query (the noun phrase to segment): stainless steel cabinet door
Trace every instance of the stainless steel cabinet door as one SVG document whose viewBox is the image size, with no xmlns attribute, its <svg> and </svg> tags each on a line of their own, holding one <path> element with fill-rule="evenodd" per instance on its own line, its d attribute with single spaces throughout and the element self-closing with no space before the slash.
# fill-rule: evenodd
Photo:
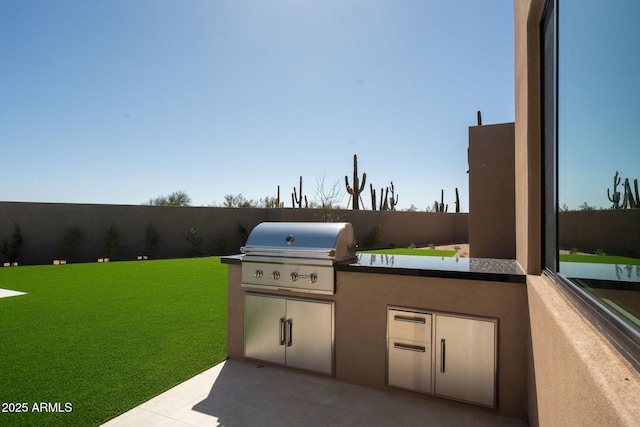
<svg viewBox="0 0 640 427">
<path fill-rule="evenodd" d="M 286 362 L 287 366 L 328 374 L 333 374 L 334 347 L 333 302 L 314 302 L 295 300 L 287 300 L 286 333 Z"/>
<path fill-rule="evenodd" d="M 262 360 L 283 365 L 285 364 L 285 344 L 286 300 L 282 298 L 265 297 L 255 295 L 245 294 L 245 303 L 244 307 L 245 311 L 245 357 Z"/>
<path fill-rule="evenodd" d="M 404 310 L 388 309 L 387 319 L 388 331 L 387 378 L 388 385 L 431 394 L 432 363 L 431 339 L 432 331 L 432 314 Z"/>
<path fill-rule="evenodd" d="M 433 344 L 436 352 L 435 365 L 435 394 L 491 407 L 495 407 L 496 357 L 496 339 L 497 325 L 495 321 L 487 321 L 440 315 L 435 315 L 435 339 Z"/>
<path fill-rule="evenodd" d="M 402 341 L 389 338 L 388 359 L 388 385 L 421 392 L 426 393 L 431 393 L 431 348 L 430 343 L 418 342 L 404 340 Z"/>
</svg>

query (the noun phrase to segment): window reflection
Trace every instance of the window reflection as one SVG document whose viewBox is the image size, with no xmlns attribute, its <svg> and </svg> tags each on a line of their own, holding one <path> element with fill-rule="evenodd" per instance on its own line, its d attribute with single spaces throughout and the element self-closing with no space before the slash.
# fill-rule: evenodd
<svg viewBox="0 0 640 427">
<path fill-rule="evenodd" d="M 621 319 L 635 331 L 640 332 L 640 200 L 637 188 L 640 171 L 640 27 L 637 22 L 640 17 L 640 2 L 633 0 L 618 0 L 607 2 L 591 0 L 560 0 L 558 4 L 558 75 L 557 80 L 558 220 L 559 272 L 578 288 Z"/>
</svg>

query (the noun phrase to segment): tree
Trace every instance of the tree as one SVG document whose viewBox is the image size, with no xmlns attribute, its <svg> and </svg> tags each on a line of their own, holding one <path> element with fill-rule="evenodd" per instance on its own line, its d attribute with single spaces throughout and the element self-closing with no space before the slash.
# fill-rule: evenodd
<svg viewBox="0 0 640 427">
<path fill-rule="evenodd" d="M 190 196 L 185 192 L 180 190 L 172 193 L 167 196 L 159 196 L 155 198 L 149 200 L 148 204 L 156 206 L 190 206 L 192 200 Z"/>
<path fill-rule="evenodd" d="M 225 199 L 222 207 L 236 208 L 245 207 L 259 207 L 259 203 L 253 200 L 248 200 L 241 194 L 236 195 L 228 194 L 224 197 Z"/>
<path fill-rule="evenodd" d="M 314 207 L 316 206 L 321 209 L 321 218 L 323 222 L 329 222 L 333 220 L 333 215 L 331 215 L 331 210 L 338 208 L 337 204 L 343 199 L 344 194 L 341 190 L 341 183 L 339 179 L 332 184 L 327 184 L 325 175 L 318 175 L 316 178 L 316 185 L 315 196 L 311 206 Z"/>
</svg>

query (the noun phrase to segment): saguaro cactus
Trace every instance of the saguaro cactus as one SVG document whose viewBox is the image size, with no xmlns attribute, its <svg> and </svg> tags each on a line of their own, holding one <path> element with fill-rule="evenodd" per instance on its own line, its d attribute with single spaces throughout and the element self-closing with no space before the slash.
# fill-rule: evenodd
<svg viewBox="0 0 640 427">
<path fill-rule="evenodd" d="M 638 190 L 638 181 L 636 178 L 634 181 L 635 197 L 628 178 L 626 178 L 624 185 L 624 198 L 623 207 L 625 208 L 627 207 L 631 209 L 636 209 L 640 207 L 640 200 Z"/>
<path fill-rule="evenodd" d="M 619 191 L 617 191 L 617 187 L 620 183 L 621 182 L 621 178 L 619 177 L 619 173 L 617 170 L 614 177 L 614 179 L 613 194 L 610 193 L 609 189 L 607 189 L 607 194 L 609 199 L 613 204 L 613 208 L 615 209 L 619 209 L 623 207 L 620 203 L 620 199 L 621 195 Z"/>
<path fill-rule="evenodd" d="M 380 197 L 381 195 L 380 201 L 380 205 L 379 210 L 389 210 L 388 199 L 388 197 L 389 187 L 384 188 L 386 189 L 381 188 Z M 383 194 L 384 192 L 384 196 L 383 198 Z"/>
<path fill-rule="evenodd" d="M 389 200 L 389 209 L 392 211 L 396 211 L 395 206 L 397 205 L 399 196 L 395 195 L 394 186 L 393 182 L 391 180 L 390 190 L 391 196 Z"/>
<path fill-rule="evenodd" d="M 456 208 L 455 212 L 458 213 L 460 212 L 460 206 L 458 189 L 456 186 L 455 193 L 455 204 Z"/>
<path fill-rule="evenodd" d="M 441 190 L 441 200 L 439 204 L 436 200 L 434 206 L 434 208 L 435 212 L 439 212 L 444 213 L 448 211 L 448 205 L 444 205 L 444 190 Z"/>
<path fill-rule="evenodd" d="M 370 182 L 370 189 L 372 205 L 372 210 L 374 210 L 374 212 L 377 208 L 376 191 L 375 189 L 374 189 L 372 184 Z"/>
<path fill-rule="evenodd" d="M 298 206 L 296 207 L 301 208 L 302 206 L 302 202 L 303 198 L 302 193 L 302 176 L 300 176 L 299 186 L 300 184 L 299 197 L 296 192 L 296 188 L 295 187 L 293 188 L 292 199 L 292 207 L 295 208 L 297 203 Z"/>
<path fill-rule="evenodd" d="M 281 207 L 280 203 L 280 187 L 278 184 L 277 189 L 277 194 L 276 203 L 276 207 L 280 208 Z"/>
<path fill-rule="evenodd" d="M 358 177 L 357 162 L 357 156 L 358 155 L 354 154 L 354 161 L 353 184 L 353 188 L 349 184 L 348 176 L 345 175 L 345 181 L 347 192 L 351 195 L 353 199 L 352 206 L 353 210 L 360 210 L 360 205 L 359 203 L 360 199 L 360 195 L 364 189 L 365 184 L 366 180 L 366 173 L 363 173 L 362 181 L 361 184 Z"/>
</svg>

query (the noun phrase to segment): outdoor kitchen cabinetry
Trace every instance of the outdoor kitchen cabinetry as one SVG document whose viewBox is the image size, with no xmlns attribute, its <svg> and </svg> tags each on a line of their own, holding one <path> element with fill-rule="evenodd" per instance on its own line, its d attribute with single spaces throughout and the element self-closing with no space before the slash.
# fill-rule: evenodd
<svg viewBox="0 0 640 427">
<path fill-rule="evenodd" d="M 389 385 L 491 407 L 496 407 L 497 337 L 497 320 L 418 310 L 395 308 L 388 308 L 388 336 L 387 381 Z"/>
<path fill-rule="evenodd" d="M 388 314 L 388 372 L 387 379 L 388 385 L 426 393 L 431 393 L 431 353 L 432 315 L 425 313 L 410 312 L 389 309 Z"/>
<path fill-rule="evenodd" d="M 288 298 L 272 295 L 245 293 L 245 357 L 301 369 L 332 375 L 334 371 L 334 302 L 329 301 Z"/>
</svg>

